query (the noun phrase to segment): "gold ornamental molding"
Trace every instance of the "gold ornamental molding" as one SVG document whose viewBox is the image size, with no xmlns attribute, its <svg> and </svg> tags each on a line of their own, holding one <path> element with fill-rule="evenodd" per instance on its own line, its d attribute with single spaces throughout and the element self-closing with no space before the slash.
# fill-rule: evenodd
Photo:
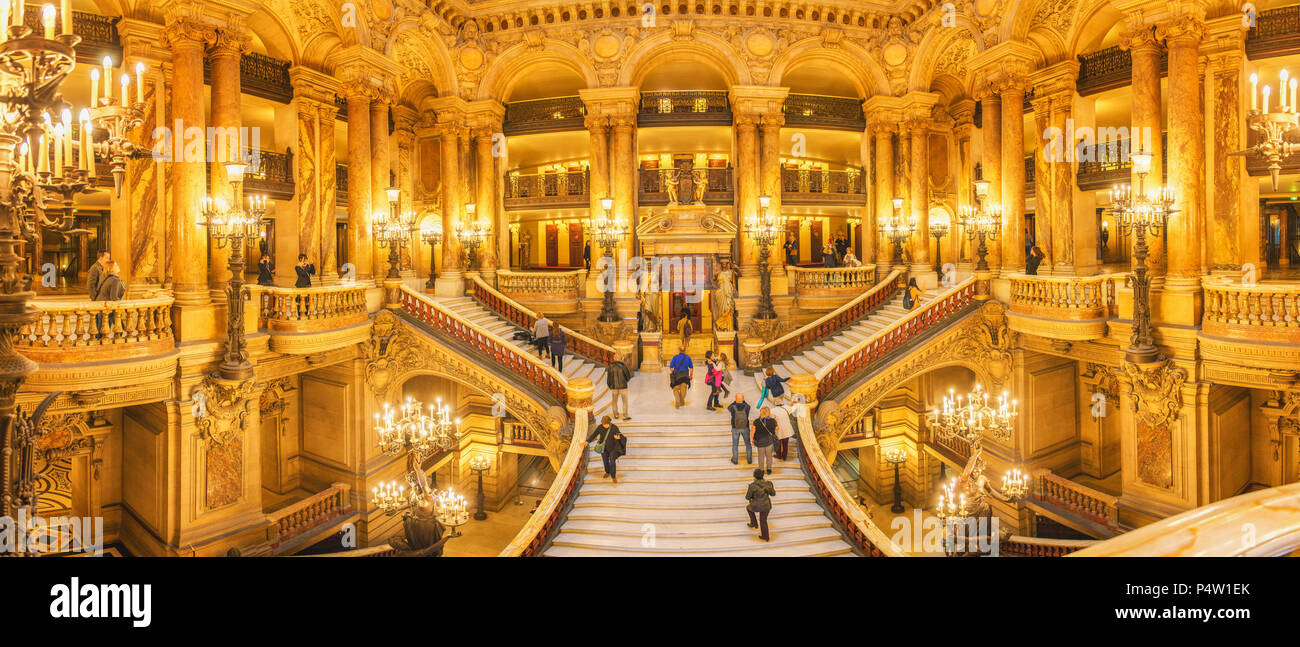
<svg viewBox="0 0 1300 647">
<path fill-rule="evenodd" d="M 555 416 L 550 415 L 551 406 L 537 401 L 533 396 L 491 373 L 478 363 L 446 348 L 435 339 L 415 332 L 409 324 L 386 309 L 376 314 L 368 343 L 364 347 L 365 366 L 364 373 L 366 382 L 377 400 L 385 400 L 394 389 L 412 377 L 419 375 L 430 375 L 454 381 L 470 387 L 489 397 L 499 393 L 505 395 L 507 411 L 541 440 L 553 465 L 559 466 L 571 440 L 561 435 L 561 424 Z"/>
<path fill-rule="evenodd" d="M 907 381 L 937 369 L 950 366 L 961 366 L 971 370 L 990 392 L 998 392 L 1013 374 L 1014 360 L 1012 350 L 1017 344 L 1017 334 L 1008 327 L 1005 310 L 1000 303 L 991 300 L 979 310 L 971 314 L 958 326 L 930 339 L 894 361 L 884 370 L 871 377 L 851 392 L 834 400 L 823 401 L 818 405 L 817 420 L 822 423 L 817 430 L 817 441 L 826 457 L 834 456 L 845 433 L 883 398 Z"/>
<path fill-rule="evenodd" d="M 263 386 L 251 378 L 243 381 L 230 381 L 208 374 L 194 389 L 195 399 L 201 401 L 202 405 L 191 410 L 195 414 L 195 424 L 200 437 L 212 445 L 224 445 L 246 432 L 246 418 L 248 411 L 248 404 Z"/>
</svg>

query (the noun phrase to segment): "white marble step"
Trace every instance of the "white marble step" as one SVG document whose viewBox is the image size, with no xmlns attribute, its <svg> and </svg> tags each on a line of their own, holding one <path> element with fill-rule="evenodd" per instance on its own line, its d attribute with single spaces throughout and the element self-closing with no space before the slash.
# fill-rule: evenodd
<svg viewBox="0 0 1300 647">
<path fill-rule="evenodd" d="M 730 519 L 706 522 L 649 522 L 638 520 L 587 520 L 570 518 L 564 525 L 564 532 L 576 534 L 596 534 L 614 536 L 634 536 L 638 538 L 645 535 L 644 524 L 653 523 L 655 534 L 659 537 L 730 537 L 753 534 L 753 530 L 746 527 L 749 518 L 741 506 Z M 819 529 L 835 530 L 832 521 L 819 511 L 799 516 L 788 516 L 777 518 L 769 515 L 769 527 L 779 523 L 782 531 L 797 531 Z"/>
<path fill-rule="evenodd" d="M 708 482 L 692 481 L 668 482 L 647 482 L 633 479 L 621 480 L 616 484 L 602 476 L 595 475 L 583 485 L 583 495 L 601 495 L 631 497 L 663 498 L 665 502 L 675 501 L 674 497 L 686 497 L 695 498 L 709 496 L 729 497 L 735 500 L 744 501 L 743 496 L 750 481 L 738 479 L 727 481 Z M 777 496 L 807 494 L 811 493 L 806 483 L 795 482 L 784 478 L 781 482 L 773 481 L 774 487 L 779 483 L 784 487 L 777 487 Z"/>
<path fill-rule="evenodd" d="M 581 521 L 675 523 L 729 523 L 737 519 L 747 520 L 743 505 L 739 506 L 732 505 L 720 511 L 710 509 L 694 510 L 687 509 L 637 510 L 630 514 L 627 509 L 608 507 L 575 508 L 567 515 L 567 521 Z M 815 502 L 785 502 L 778 505 L 774 497 L 774 506 L 768 520 L 786 520 L 804 517 L 826 518 L 824 510 Z"/>
<path fill-rule="evenodd" d="M 629 507 L 639 509 L 722 509 L 730 507 L 745 506 L 744 490 L 715 494 L 684 491 L 675 495 L 656 492 L 608 492 L 597 489 L 589 490 L 585 484 L 581 494 L 575 501 L 574 507 Z M 796 502 L 806 502 L 815 503 L 816 499 L 811 491 L 806 488 L 802 491 L 792 489 L 786 492 L 778 491 L 776 496 L 772 497 L 775 505 L 779 497 L 781 503 Z M 597 477 L 588 476 L 589 483 L 592 479 L 601 480 Z"/>
<path fill-rule="evenodd" d="M 792 542 L 780 541 L 777 531 L 773 530 L 773 542 L 764 542 L 756 537 L 758 531 L 754 531 L 753 542 L 742 546 L 701 550 L 695 549 L 657 549 L 641 547 L 639 543 L 633 547 L 613 547 L 605 545 L 594 545 L 558 540 L 544 554 L 554 557 L 653 557 L 662 556 L 685 557 L 743 557 L 750 556 L 795 557 L 850 556 L 852 552 L 847 544 L 840 538 Z"/>
<path fill-rule="evenodd" d="M 660 551 L 735 550 L 752 549 L 769 543 L 758 538 L 758 530 L 747 528 L 747 518 L 745 522 L 733 522 L 734 531 L 686 536 L 654 532 L 652 546 L 645 546 L 652 541 L 648 533 L 613 533 L 594 531 L 570 530 L 566 525 L 555 538 L 555 546 L 569 545 L 592 548 L 631 549 Z M 831 540 L 840 538 L 838 532 L 828 526 L 796 529 L 782 529 L 779 539 L 772 537 L 777 546 L 787 546 Z M 771 521 L 769 517 L 769 532 L 771 532 Z"/>
<path fill-rule="evenodd" d="M 742 471 L 726 471 L 710 470 L 688 471 L 640 470 L 624 470 L 620 460 L 619 468 L 619 486 L 635 484 L 654 484 L 662 486 L 674 486 L 688 484 L 734 484 L 747 485 L 750 480 L 752 468 Z M 799 487 L 804 485 L 804 476 L 800 470 L 774 470 L 774 474 L 765 476 L 779 488 L 784 484 Z M 603 481 L 603 467 L 598 463 L 590 463 L 588 473 Z M 596 484 L 594 479 L 590 484 Z"/>
</svg>

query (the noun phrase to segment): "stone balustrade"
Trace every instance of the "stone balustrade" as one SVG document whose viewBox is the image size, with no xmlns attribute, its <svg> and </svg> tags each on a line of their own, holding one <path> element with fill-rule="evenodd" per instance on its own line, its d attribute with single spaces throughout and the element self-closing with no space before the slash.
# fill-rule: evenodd
<svg viewBox="0 0 1300 647">
<path fill-rule="evenodd" d="M 173 299 L 169 295 L 149 298 L 114 301 L 79 301 L 37 300 L 31 304 L 42 312 L 37 320 L 21 327 L 14 342 L 18 352 L 39 363 L 73 363 L 144 357 L 171 351 L 174 347 L 171 313 Z"/>
<path fill-rule="evenodd" d="M 513 421 L 503 423 L 503 440 L 505 444 L 512 445 L 536 447 L 541 448 L 545 445 L 529 427 L 521 422 Z"/>
<path fill-rule="evenodd" d="M 1056 319 L 1079 320 L 1103 319 L 1110 316 L 1115 302 L 1113 275 L 1101 275 L 1085 277 L 1070 277 L 1010 275 L 1010 311 L 1018 313 Z"/>
<path fill-rule="evenodd" d="M 1052 473 L 1051 469 L 1037 469 L 1032 471 L 1032 496 L 1042 503 L 1063 509 L 1073 514 L 1103 526 L 1109 530 L 1116 532 L 1121 530 L 1118 518 L 1118 497 L 1101 492 Z"/>
<path fill-rule="evenodd" d="M 552 272 L 544 271 L 525 271 L 497 270 L 497 290 L 506 296 L 529 307 L 551 314 L 563 314 L 575 312 L 580 308 L 580 300 L 585 297 L 587 270 L 577 270 Z"/>
<path fill-rule="evenodd" d="M 793 354 L 818 343 L 866 315 L 892 298 L 900 285 L 903 275 L 900 271 L 894 270 L 882 281 L 856 298 L 821 317 L 762 346 L 753 357 L 747 359 L 747 365 L 757 368 L 771 365 L 779 359 Z"/>
<path fill-rule="evenodd" d="M 1207 277 L 1203 280 L 1204 294 L 1204 308 L 1202 327 L 1203 333 L 1220 337 L 1253 341 L 1300 343 L 1300 284 L 1265 283 L 1248 285 L 1216 277 Z"/>
<path fill-rule="evenodd" d="M 273 551 L 293 539 L 309 532 L 332 520 L 348 514 L 352 511 L 351 494 L 351 485 L 344 483 L 333 483 L 329 488 L 267 515 L 267 539 Z"/>
<path fill-rule="evenodd" d="M 529 308 L 492 287 L 477 276 L 472 278 L 471 293 L 476 300 L 500 316 L 515 324 L 531 331 L 537 319 L 537 311 Z M 568 338 L 566 348 L 569 352 L 597 362 L 603 365 L 611 362 L 620 354 L 614 347 L 577 332 L 569 328 L 561 326 Z"/>
<path fill-rule="evenodd" d="M 793 273 L 795 291 L 798 298 L 829 296 L 839 296 L 860 294 L 876 284 L 876 265 L 864 265 L 860 267 L 815 268 L 786 266 L 786 270 Z"/>
<path fill-rule="evenodd" d="M 363 322 L 367 320 L 366 287 L 356 284 L 305 288 L 261 287 L 261 315 L 268 330 L 272 332 L 312 332 L 339 328 Z"/>
<path fill-rule="evenodd" d="M 999 554 L 1005 556 L 1040 557 L 1058 557 L 1067 555 L 1099 543 L 1098 540 L 1059 539 L 1032 537 L 1015 535 L 999 541 Z"/>
<path fill-rule="evenodd" d="M 576 497 L 586 471 L 587 445 L 579 441 L 588 435 L 589 409 L 574 410 L 573 427 L 573 438 L 551 486 L 535 511 L 510 543 L 499 553 L 499 557 L 527 557 L 538 556 L 562 521 L 570 502 Z"/>
</svg>

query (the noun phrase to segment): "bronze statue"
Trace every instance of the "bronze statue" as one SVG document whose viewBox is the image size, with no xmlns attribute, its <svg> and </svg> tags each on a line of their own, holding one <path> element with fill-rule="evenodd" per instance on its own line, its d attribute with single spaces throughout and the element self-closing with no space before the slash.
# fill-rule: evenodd
<svg viewBox="0 0 1300 647">
<path fill-rule="evenodd" d="M 708 177 L 706 169 L 697 169 L 691 171 L 691 177 L 693 181 L 693 197 L 695 205 L 704 205 L 703 197 L 708 185 Z"/>
</svg>

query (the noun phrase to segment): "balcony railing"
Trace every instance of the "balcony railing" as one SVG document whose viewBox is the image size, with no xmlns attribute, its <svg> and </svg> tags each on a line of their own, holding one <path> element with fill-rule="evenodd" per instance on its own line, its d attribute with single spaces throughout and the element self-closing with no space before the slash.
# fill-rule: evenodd
<svg viewBox="0 0 1300 647">
<path fill-rule="evenodd" d="M 668 185 L 677 169 L 639 169 L 639 204 L 646 206 L 660 206 L 669 204 Z M 711 168 L 706 169 L 707 182 L 702 201 L 707 205 L 731 205 L 734 201 L 733 173 L 731 167 Z M 678 201 L 682 204 L 691 204 L 693 200 L 693 182 L 685 182 L 679 189 Z"/>
<path fill-rule="evenodd" d="M 589 171 L 584 170 L 573 172 L 520 175 L 509 175 L 505 183 L 504 205 L 507 210 L 518 209 L 563 208 L 589 208 Z"/>
<path fill-rule="evenodd" d="M 865 175 L 860 169 L 827 170 L 807 169 L 787 169 L 781 169 L 783 202 L 790 204 L 809 204 L 832 203 L 865 204 Z"/>
<path fill-rule="evenodd" d="M 1010 311 L 1033 316 L 1076 321 L 1108 318 L 1112 314 L 1115 303 L 1114 277 L 1107 275 L 1084 277 L 1062 277 L 1010 275 Z"/>
<path fill-rule="evenodd" d="M 281 103 L 289 103 L 293 97 L 293 90 L 289 74 L 290 62 L 254 52 L 247 52 L 241 56 L 240 66 L 241 88 L 242 93 L 260 97 Z M 205 82 L 210 82 L 210 59 L 205 57 L 204 74 Z"/>
<path fill-rule="evenodd" d="M 353 509 L 351 498 L 351 485 L 344 483 L 333 483 L 329 488 L 267 515 L 267 539 L 274 554 L 283 554 L 288 546 L 294 546 L 306 543 L 304 535 L 308 535 L 333 521 L 350 514 Z M 299 538 L 297 542 L 292 540 Z"/>
<path fill-rule="evenodd" d="M 579 96 L 568 96 L 507 103 L 506 108 L 503 129 L 505 135 L 581 130 L 585 127 L 586 108 Z"/>
<path fill-rule="evenodd" d="M 862 103 L 859 99 L 805 94 L 789 94 L 784 103 L 783 109 L 786 126 L 810 127 L 861 132 L 865 129 L 865 119 L 862 108 Z"/>
<path fill-rule="evenodd" d="M 262 293 L 261 310 L 267 329 L 272 332 L 311 332 L 341 328 L 364 322 L 368 317 L 366 301 L 366 287 L 359 285 L 339 285 L 305 288 L 266 287 Z"/>
<path fill-rule="evenodd" d="M 570 504 L 577 495 L 587 469 L 587 449 L 583 442 L 571 441 L 551 487 L 530 517 L 511 542 L 499 553 L 499 557 L 529 557 L 538 556 L 556 529 L 563 521 Z M 574 411 L 573 428 L 573 439 L 585 438 L 588 434 L 588 408 Z"/>
<path fill-rule="evenodd" d="M 559 272 L 497 270 L 497 289 L 503 294 L 511 299 L 543 308 L 546 313 L 561 314 L 567 312 L 576 312 L 585 293 L 587 271 L 583 269 Z"/>
<path fill-rule="evenodd" d="M 658 91 L 656 92 L 642 92 L 638 116 L 638 126 L 701 125 L 731 125 L 731 115 L 727 91 Z"/>
<path fill-rule="evenodd" d="M 1078 56 L 1080 65 L 1076 85 L 1078 93 L 1086 96 L 1131 84 L 1132 66 L 1131 52 L 1116 45 Z M 1163 77 L 1167 72 L 1167 51 L 1162 49 L 1160 61 L 1160 72 Z"/>
<path fill-rule="evenodd" d="M 999 554 L 1009 556 L 1034 557 L 1061 557 L 1092 546 L 1100 542 L 1095 540 L 1038 538 L 1014 535 L 999 542 Z"/>
<path fill-rule="evenodd" d="M 481 278 L 475 276 L 471 288 L 474 298 L 500 316 L 517 325 L 531 331 L 537 319 L 537 313 L 485 283 Z M 595 361 L 603 365 L 612 362 L 618 354 L 613 347 L 581 334 L 566 327 L 560 326 L 567 336 L 568 340 L 566 348 L 571 352 Z"/>
<path fill-rule="evenodd" d="M 787 271 L 793 272 L 796 295 L 801 298 L 806 297 L 847 295 L 861 294 L 876 284 L 876 265 L 865 265 L 860 267 L 808 268 L 793 266 L 786 266 Z"/>
<path fill-rule="evenodd" d="M 1115 138 L 1089 147 L 1080 145 L 1077 153 L 1080 160 L 1087 160 L 1078 162 L 1076 182 L 1079 188 L 1086 191 L 1106 190 L 1117 184 L 1127 184 L 1131 182 L 1131 154 L 1138 152 L 1126 138 Z M 1167 133 L 1161 132 L 1162 173 L 1167 172 L 1168 159 L 1167 150 Z"/>
<path fill-rule="evenodd" d="M 503 442 L 508 445 L 542 448 L 545 447 L 543 443 L 528 426 L 520 422 L 510 421 L 503 424 Z"/>
<path fill-rule="evenodd" d="M 73 33 L 81 37 L 82 41 L 77 47 L 77 58 L 79 62 L 95 65 L 99 64 L 105 56 L 110 56 L 114 62 L 119 64 L 122 59 L 122 50 L 116 25 L 120 18 L 76 11 L 72 11 Z M 32 29 L 35 35 L 40 35 L 42 28 L 41 4 L 27 4 L 24 13 L 24 24 Z"/>
<path fill-rule="evenodd" d="M 293 155 L 292 149 L 286 149 L 283 153 L 261 150 L 244 175 L 244 187 L 246 192 L 264 194 L 274 200 L 289 200 L 293 198 L 295 189 Z"/>
<path fill-rule="evenodd" d="M 1249 59 L 1292 55 L 1300 53 L 1300 6 L 1291 5 L 1258 12 L 1255 27 L 1247 32 L 1245 48 Z"/>
<path fill-rule="evenodd" d="M 166 353 L 174 348 L 171 314 L 172 296 L 161 296 L 152 298 L 115 301 L 37 301 L 32 304 L 41 311 L 37 320 L 20 328 L 14 344 L 21 354 L 39 363 L 73 363 L 136 358 Z"/>
<path fill-rule="evenodd" d="M 1104 527 L 1108 531 L 1116 533 L 1121 531 L 1118 518 L 1118 497 L 1104 493 L 1053 474 L 1050 469 L 1036 469 L 1032 473 L 1033 498 L 1044 504 L 1062 509 L 1074 515 Z"/>
<path fill-rule="evenodd" d="M 884 280 L 850 302 L 819 318 L 764 345 L 758 352 L 759 358 L 755 368 L 770 366 L 779 359 L 790 355 L 820 342 L 865 316 L 891 299 L 899 287 L 902 273 L 896 270 L 890 273 Z"/>
<path fill-rule="evenodd" d="M 1215 277 L 1203 278 L 1204 295 L 1204 309 L 1202 328 L 1204 333 L 1220 337 L 1261 342 L 1300 343 L 1300 284 L 1266 284 L 1244 285 Z"/>
</svg>

